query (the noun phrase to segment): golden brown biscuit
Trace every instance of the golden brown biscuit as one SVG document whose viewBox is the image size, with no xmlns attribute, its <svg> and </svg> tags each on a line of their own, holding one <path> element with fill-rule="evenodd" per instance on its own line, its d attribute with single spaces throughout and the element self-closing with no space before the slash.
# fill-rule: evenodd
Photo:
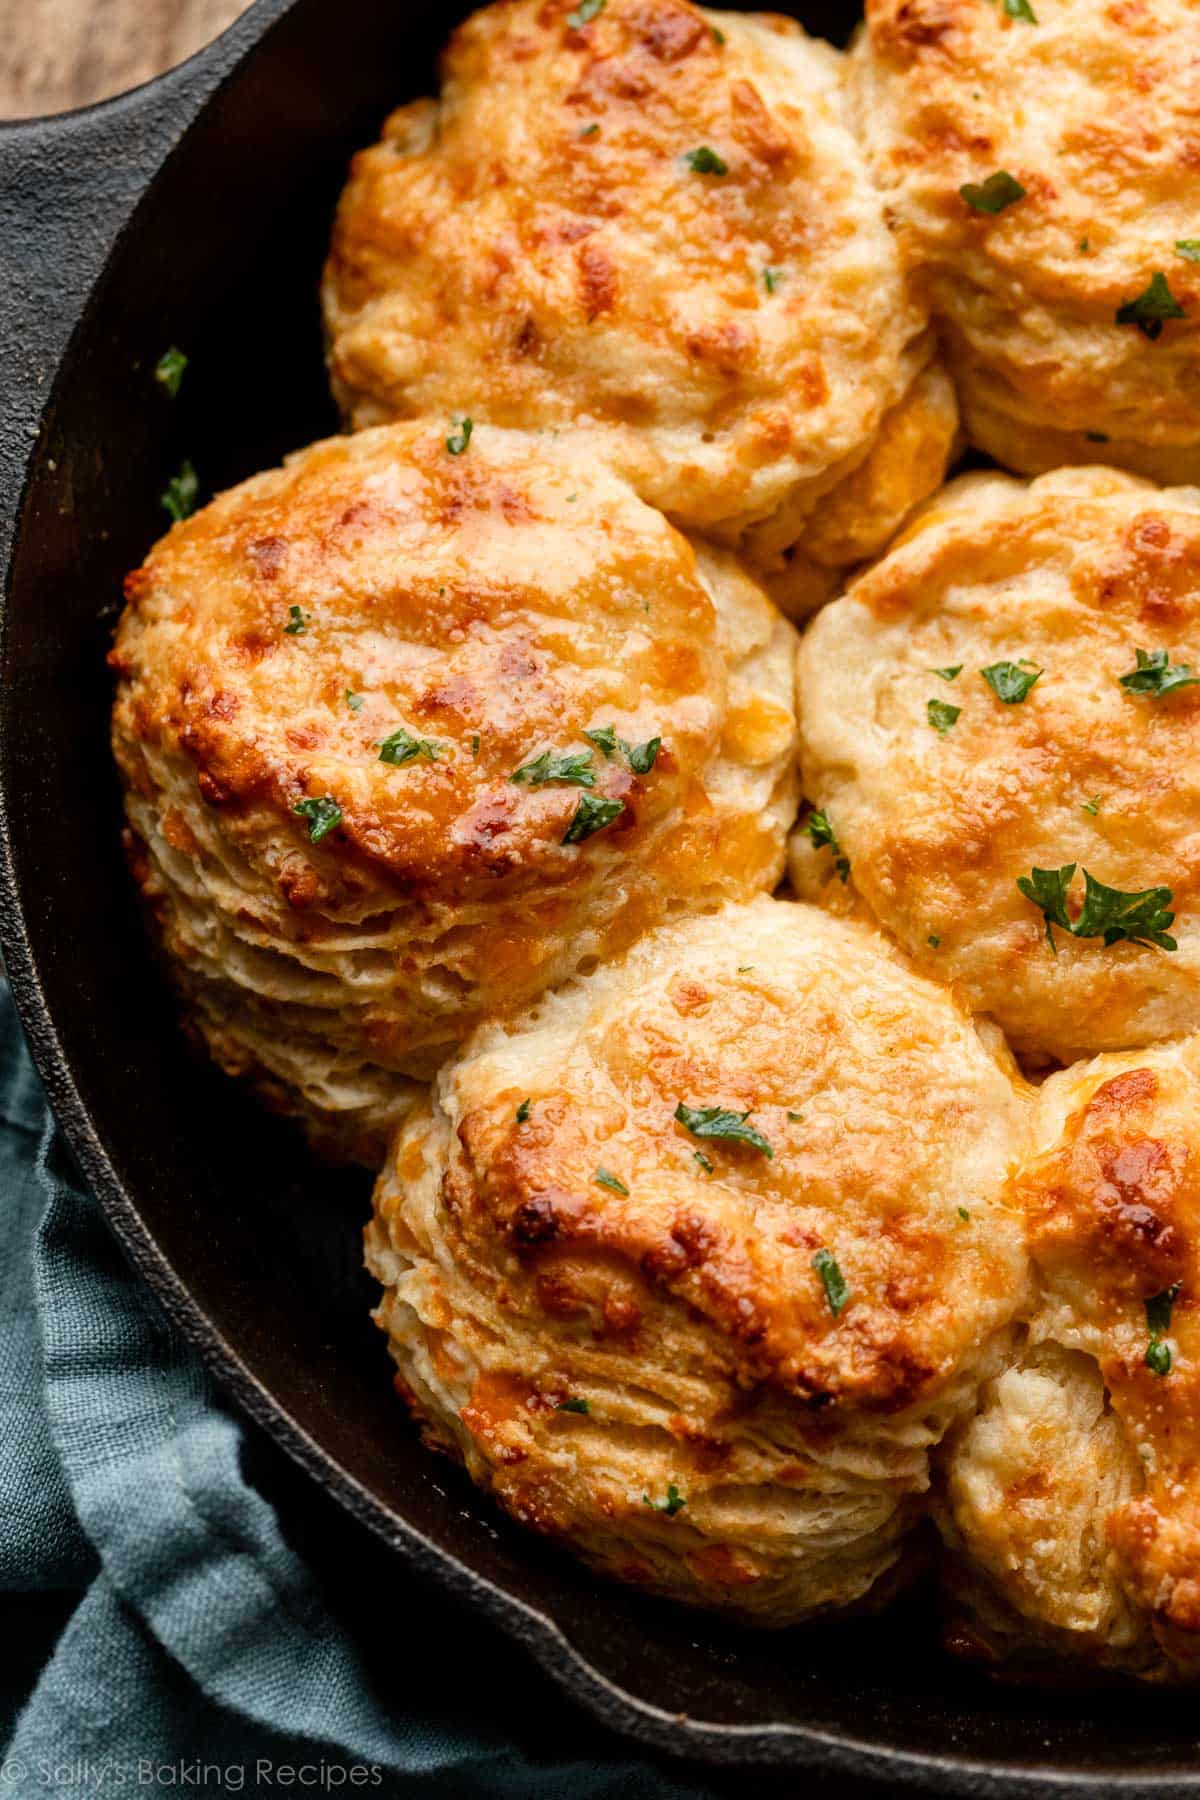
<svg viewBox="0 0 1200 1800">
<path fill-rule="evenodd" d="M 994 1032 L 982 1034 L 942 988 L 915 975 L 875 932 L 829 919 L 817 909 L 765 898 L 660 928 L 619 959 L 549 995 L 515 1024 L 485 1026 L 438 1078 L 430 1101 L 403 1126 L 378 1185 L 367 1260 L 386 1290 L 378 1315 L 418 1419 L 514 1516 L 562 1541 L 604 1571 L 678 1598 L 777 1624 L 862 1600 L 882 1578 L 903 1576 L 906 1534 L 925 1508 L 930 1450 L 999 1362 L 1026 1277 L 1019 1219 L 1000 1198 L 1024 1123 L 1024 1093 Z"/>
<path fill-rule="evenodd" d="M 1200 481 L 1200 11 L 1187 0 L 1034 0 L 1027 6 L 991 0 L 867 0 L 867 27 L 851 57 L 850 106 L 908 262 L 942 326 L 969 434 L 978 446 L 1022 473 L 1096 460 L 1170 483 Z"/>
<path fill-rule="evenodd" d="M 1113 470 L 1076 470 L 1047 475 L 1027 485 L 999 475 L 964 477 L 928 505 L 882 560 L 814 620 L 801 645 L 799 676 L 804 784 L 848 861 L 850 885 L 927 972 L 953 984 L 969 1006 L 994 1014 L 1020 1052 L 1059 1059 L 1157 1041 L 1200 1028 L 1200 528 L 1200 489 L 1159 490 Z M 798 892 L 838 908 L 847 905 L 832 851 L 802 826 L 791 871 Z M 1085 874 L 1124 896 L 1164 890 L 1138 902 L 1096 894 L 1083 914 Z"/>
<path fill-rule="evenodd" d="M 524 1003 L 577 968 L 614 952 L 665 915 L 773 886 L 795 804 L 792 630 L 726 552 L 697 552 L 620 479 L 570 443 L 477 426 L 467 442 L 441 425 L 407 424 L 320 444 L 232 491 L 168 534 L 133 575 L 112 661 L 120 676 L 113 726 L 139 875 L 198 1027 L 221 1063 L 368 1154 L 444 1055 L 487 1012 Z"/>
<path fill-rule="evenodd" d="M 954 1435 L 949 1456 L 944 1523 L 949 1543 L 958 1552 L 956 1640 L 990 1657 L 1079 1658 L 1150 1679 L 1196 1680 L 1200 1669 L 1200 1042 L 1194 1038 L 1153 1051 L 1106 1057 L 1053 1076 L 1039 1092 L 1035 1153 L 1013 1186 L 1025 1218 L 1040 1292 L 1027 1350 L 1014 1367 L 987 1385 L 978 1417 Z"/>
<path fill-rule="evenodd" d="M 324 288 L 331 374 L 340 403 L 356 427 L 396 416 L 469 414 L 501 425 L 587 431 L 595 453 L 613 457 L 644 497 L 685 527 L 746 545 L 768 561 L 800 539 L 801 563 L 786 585 L 808 605 L 822 590 L 803 539 L 819 564 L 876 550 L 905 513 L 939 482 L 956 430 L 956 407 L 944 376 L 920 380 L 931 350 L 924 312 L 912 302 L 862 156 L 842 119 L 841 58 L 782 17 L 701 11 L 682 0 L 608 0 L 581 22 L 573 0 L 504 0 L 475 14 L 454 33 L 444 59 L 442 97 L 405 106 L 389 120 L 381 143 L 357 156 L 338 214 Z M 838 486 L 875 452 L 883 459 L 845 495 Z"/>
</svg>

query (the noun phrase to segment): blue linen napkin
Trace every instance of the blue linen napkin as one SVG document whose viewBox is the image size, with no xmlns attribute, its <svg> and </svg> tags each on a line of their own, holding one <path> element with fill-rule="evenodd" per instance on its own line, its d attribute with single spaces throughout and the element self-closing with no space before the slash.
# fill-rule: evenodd
<svg viewBox="0 0 1200 1800">
<path fill-rule="evenodd" d="M 0 1673 L 0 1796 L 170 1788 L 208 1794 L 296 1791 L 594 1800 L 685 1800 L 715 1793 L 715 1783 L 635 1757 L 580 1713 L 492 1627 L 393 1569 L 386 1590 L 367 1577 L 375 1629 L 345 1616 L 344 1593 L 356 1590 L 356 1569 L 342 1568 L 335 1583 L 316 1571 L 283 1525 L 288 1491 L 302 1481 L 254 1428 L 232 1413 L 120 1254 L 49 1116 L 6 992 L 0 991 L 0 1192 L 5 1250 L 0 1265 L 0 1591 L 7 1629 Z"/>
</svg>

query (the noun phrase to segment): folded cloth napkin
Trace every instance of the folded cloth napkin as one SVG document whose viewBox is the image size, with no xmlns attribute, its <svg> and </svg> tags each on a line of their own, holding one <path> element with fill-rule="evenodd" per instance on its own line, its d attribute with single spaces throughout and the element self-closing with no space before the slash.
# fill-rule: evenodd
<svg viewBox="0 0 1200 1800">
<path fill-rule="evenodd" d="M 5 1250 L 0 1266 L 0 1583 L 8 1626 L 0 1667 L 0 1799 L 52 1790 L 91 1793 L 164 1787 L 208 1794 L 293 1789 L 427 1795 L 677 1800 L 716 1792 L 712 1782 L 636 1758 L 579 1712 L 492 1627 L 405 1577 L 390 1557 L 387 1591 L 368 1575 L 374 1630 L 346 1617 L 342 1598 L 357 1587 L 355 1567 L 342 1567 L 335 1582 L 318 1573 L 280 1521 L 300 1478 L 256 1430 L 231 1412 L 120 1254 L 49 1116 L 6 993 L 0 993 L 0 1188 Z"/>
</svg>

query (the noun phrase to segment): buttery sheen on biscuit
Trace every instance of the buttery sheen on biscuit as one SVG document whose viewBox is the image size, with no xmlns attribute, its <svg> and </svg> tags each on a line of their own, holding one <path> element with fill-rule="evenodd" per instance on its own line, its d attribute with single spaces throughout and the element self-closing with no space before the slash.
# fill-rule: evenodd
<svg viewBox="0 0 1200 1800">
<path fill-rule="evenodd" d="M 1026 1346 L 1012 1367 L 985 1384 L 978 1415 L 952 1435 L 947 1462 L 943 1530 L 955 1555 L 952 1642 L 979 1655 L 1052 1667 L 1069 1658 L 1155 1680 L 1200 1679 L 1200 1056 L 1200 1041 L 1194 1038 L 1153 1051 L 1102 1058 L 1051 1077 L 1039 1093 L 1034 1152 L 1012 1193 L 1025 1218 L 1039 1292 Z"/>
<path fill-rule="evenodd" d="M 1168 483 L 1200 481 L 1200 10 L 1188 0 L 1035 0 L 1027 6 L 992 0 L 866 0 L 867 26 L 851 58 L 850 107 L 908 262 L 941 327 L 970 438 L 1003 463 L 1025 474 L 1095 459 Z"/>
<path fill-rule="evenodd" d="M 324 287 L 331 375 L 340 404 L 355 427 L 397 416 L 466 414 L 502 425 L 582 432 L 631 477 L 641 495 L 686 528 L 745 545 L 766 560 L 802 540 L 785 585 L 796 607 L 825 592 L 815 566 L 855 561 L 878 548 L 914 504 L 938 485 L 957 426 L 953 393 L 941 369 L 931 369 L 926 313 L 911 298 L 864 159 L 842 117 L 842 58 L 783 17 L 702 11 L 681 0 L 617 0 L 577 9 L 573 0 L 504 0 L 475 14 L 454 33 L 444 57 L 442 95 L 403 107 L 388 120 L 381 143 L 357 155 L 338 215 Z"/>
<path fill-rule="evenodd" d="M 229 492 L 166 535 L 132 577 L 112 659 L 119 678 L 112 733 L 124 783 L 135 867 L 195 1022 L 218 1060 L 341 1141 L 370 1153 L 444 1055 L 487 1013 L 526 1003 L 550 984 L 618 949 L 666 915 L 773 886 L 795 805 L 792 629 L 726 552 L 697 552 L 619 478 L 568 442 L 477 426 L 472 433 L 417 422 L 319 444 Z"/>
<path fill-rule="evenodd" d="M 378 1313 L 408 1397 L 430 1440 L 458 1457 L 516 1518 L 566 1544 L 602 1570 L 666 1595 L 779 1625 L 889 1591 L 906 1571 L 909 1532 L 927 1505 L 930 1451 L 1000 1363 L 1026 1278 L 1019 1220 L 1001 1196 L 1024 1126 L 1023 1090 L 1003 1052 L 939 986 L 920 977 L 873 931 L 767 897 L 659 928 L 618 959 L 550 994 L 515 1023 L 486 1025 L 440 1074 L 429 1101 L 406 1120 L 379 1181 L 367 1260 L 386 1290 Z"/>
<path fill-rule="evenodd" d="M 1200 489 L 1161 490 L 1113 470 L 1061 471 L 1025 484 L 1001 475 L 963 477 L 932 502 L 885 556 L 814 620 L 800 647 L 799 683 L 805 789 L 839 847 L 817 844 L 802 826 L 791 870 L 798 891 L 844 909 L 851 888 L 928 973 L 951 984 L 970 1006 L 994 1015 L 1020 1052 L 1057 1059 L 1154 1043 L 1200 1026 Z M 1084 910 L 1087 879 L 1110 891 Z"/>
</svg>

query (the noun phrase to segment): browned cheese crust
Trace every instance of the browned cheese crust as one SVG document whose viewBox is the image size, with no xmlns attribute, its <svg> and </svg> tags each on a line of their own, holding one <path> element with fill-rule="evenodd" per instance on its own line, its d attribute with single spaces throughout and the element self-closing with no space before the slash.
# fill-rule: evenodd
<svg viewBox="0 0 1200 1800">
<path fill-rule="evenodd" d="M 851 58 L 850 104 L 906 258 L 943 331 L 969 434 L 977 445 L 1021 473 L 1097 459 L 1170 484 L 1200 480 L 1200 268 L 1195 264 L 1200 215 L 1200 10 L 1189 0 L 1032 0 L 1027 19 L 996 0 L 867 0 L 867 26 Z M 981 210 L 960 190 L 979 187 L 999 173 L 1017 183 L 997 211 Z"/>
<path fill-rule="evenodd" d="M 119 675 L 113 741 L 125 784 L 135 866 L 199 1028 L 224 1066 L 258 1079 L 272 1097 L 372 1150 L 423 1080 L 484 1013 L 523 1003 L 582 964 L 613 953 L 666 913 L 773 886 L 795 804 L 792 630 L 726 552 L 698 553 L 621 480 L 562 442 L 480 427 L 456 456 L 443 426 L 406 424 L 318 445 L 225 495 L 168 534 L 133 575 L 111 662 Z M 327 833 L 297 808 L 328 800 L 339 812 Z M 544 779 L 543 752 L 576 759 L 564 778 Z M 578 828 L 598 802 L 610 812 L 586 838 Z"/>
<path fill-rule="evenodd" d="M 1037 1661 L 1078 1658 L 1154 1680 L 1196 1680 L 1200 1673 L 1200 1040 L 1194 1038 L 1152 1052 L 1105 1057 L 1050 1078 L 1040 1093 L 1035 1154 L 1014 1184 L 1014 1199 L 1025 1215 L 1040 1294 L 1027 1349 L 1014 1368 L 987 1384 L 978 1418 L 954 1435 L 948 1466 L 945 1533 L 959 1555 L 957 1642 L 984 1655 Z"/>
<path fill-rule="evenodd" d="M 850 866 L 849 886 L 929 974 L 952 984 L 971 1007 L 993 1014 L 1020 1052 L 1059 1059 L 1160 1041 L 1200 1027 L 1200 685 L 1180 685 L 1158 694 L 1122 686 L 1141 649 L 1200 673 L 1200 489 L 1159 490 L 1113 470 L 1058 471 L 1026 485 L 1001 475 L 964 477 L 943 491 L 880 561 L 812 622 L 798 662 L 804 780 L 808 797 L 825 812 Z M 1018 880 L 1073 865 L 1066 915 L 1079 924 L 1085 874 L 1126 894 L 1167 887 L 1175 949 L 1053 929 L 1048 943 L 1043 909 L 1019 892 Z M 816 850 L 801 829 L 791 867 L 797 890 L 838 909 L 850 900 L 828 848 Z M 1022 662 L 1039 677 L 1023 699 L 1005 702 L 990 687 L 982 670 Z"/>
<path fill-rule="evenodd" d="M 824 594 L 815 564 L 850 562 L 878 548 L 915 502 L 940 481 L 958 422 L 951 388 L 941 370 L 926 370 L 931 348 L 924 311 L 912 302 L 864 160 L 842 118 L 842 58 L 783 17 L 703 12 L 681 0 L 611 0 L 588 22 L 572 26 L 573 0 L 504 0 L 475 14 L 453 34 L 443 60 L 441 97 L 402 107 L 387 123 L 381 143 L 357 155 L 338 215 L 324 288 L 332 382 L 354 426 L 398 416 L 470 414 L 501 425 L 580 431 L 629 475 L 642 495 L 685 527 L 747 545 L 765 561 L 802 539 L 785 591 L 797 608 Z"/>
<path fill-rule="evenodd" d="M 378 1185 L 367 1261 L 386 1289 L 378 1315 L 417 1417 L 519 1519 L 563 1541 L 604 1571 L 672 1596 L 779 1625 L 886 1590 L 910 1567 L 907 1535 L 927 1504 L 929 1451 L 999 1364 L 1026 1281 L 1019 1220 L 1001 1198 L 1023 1131 L 1025 1094 L 1007 1059 L 938 986 L 919 977 L 874 933 L 788 902 L 764 898 L 659 929 L 621 958 L 557 991 L 511 1025 L 486 1025 L 439 1077 L 430 1100 L 402 1129 Z M 699 1135 L 676 1116 L 678 1106 L 745 1114 L 762 1143 Z M 824 1252 L 836 1266 L 828 1289 L 814 1259 Z"/>
</svg>

